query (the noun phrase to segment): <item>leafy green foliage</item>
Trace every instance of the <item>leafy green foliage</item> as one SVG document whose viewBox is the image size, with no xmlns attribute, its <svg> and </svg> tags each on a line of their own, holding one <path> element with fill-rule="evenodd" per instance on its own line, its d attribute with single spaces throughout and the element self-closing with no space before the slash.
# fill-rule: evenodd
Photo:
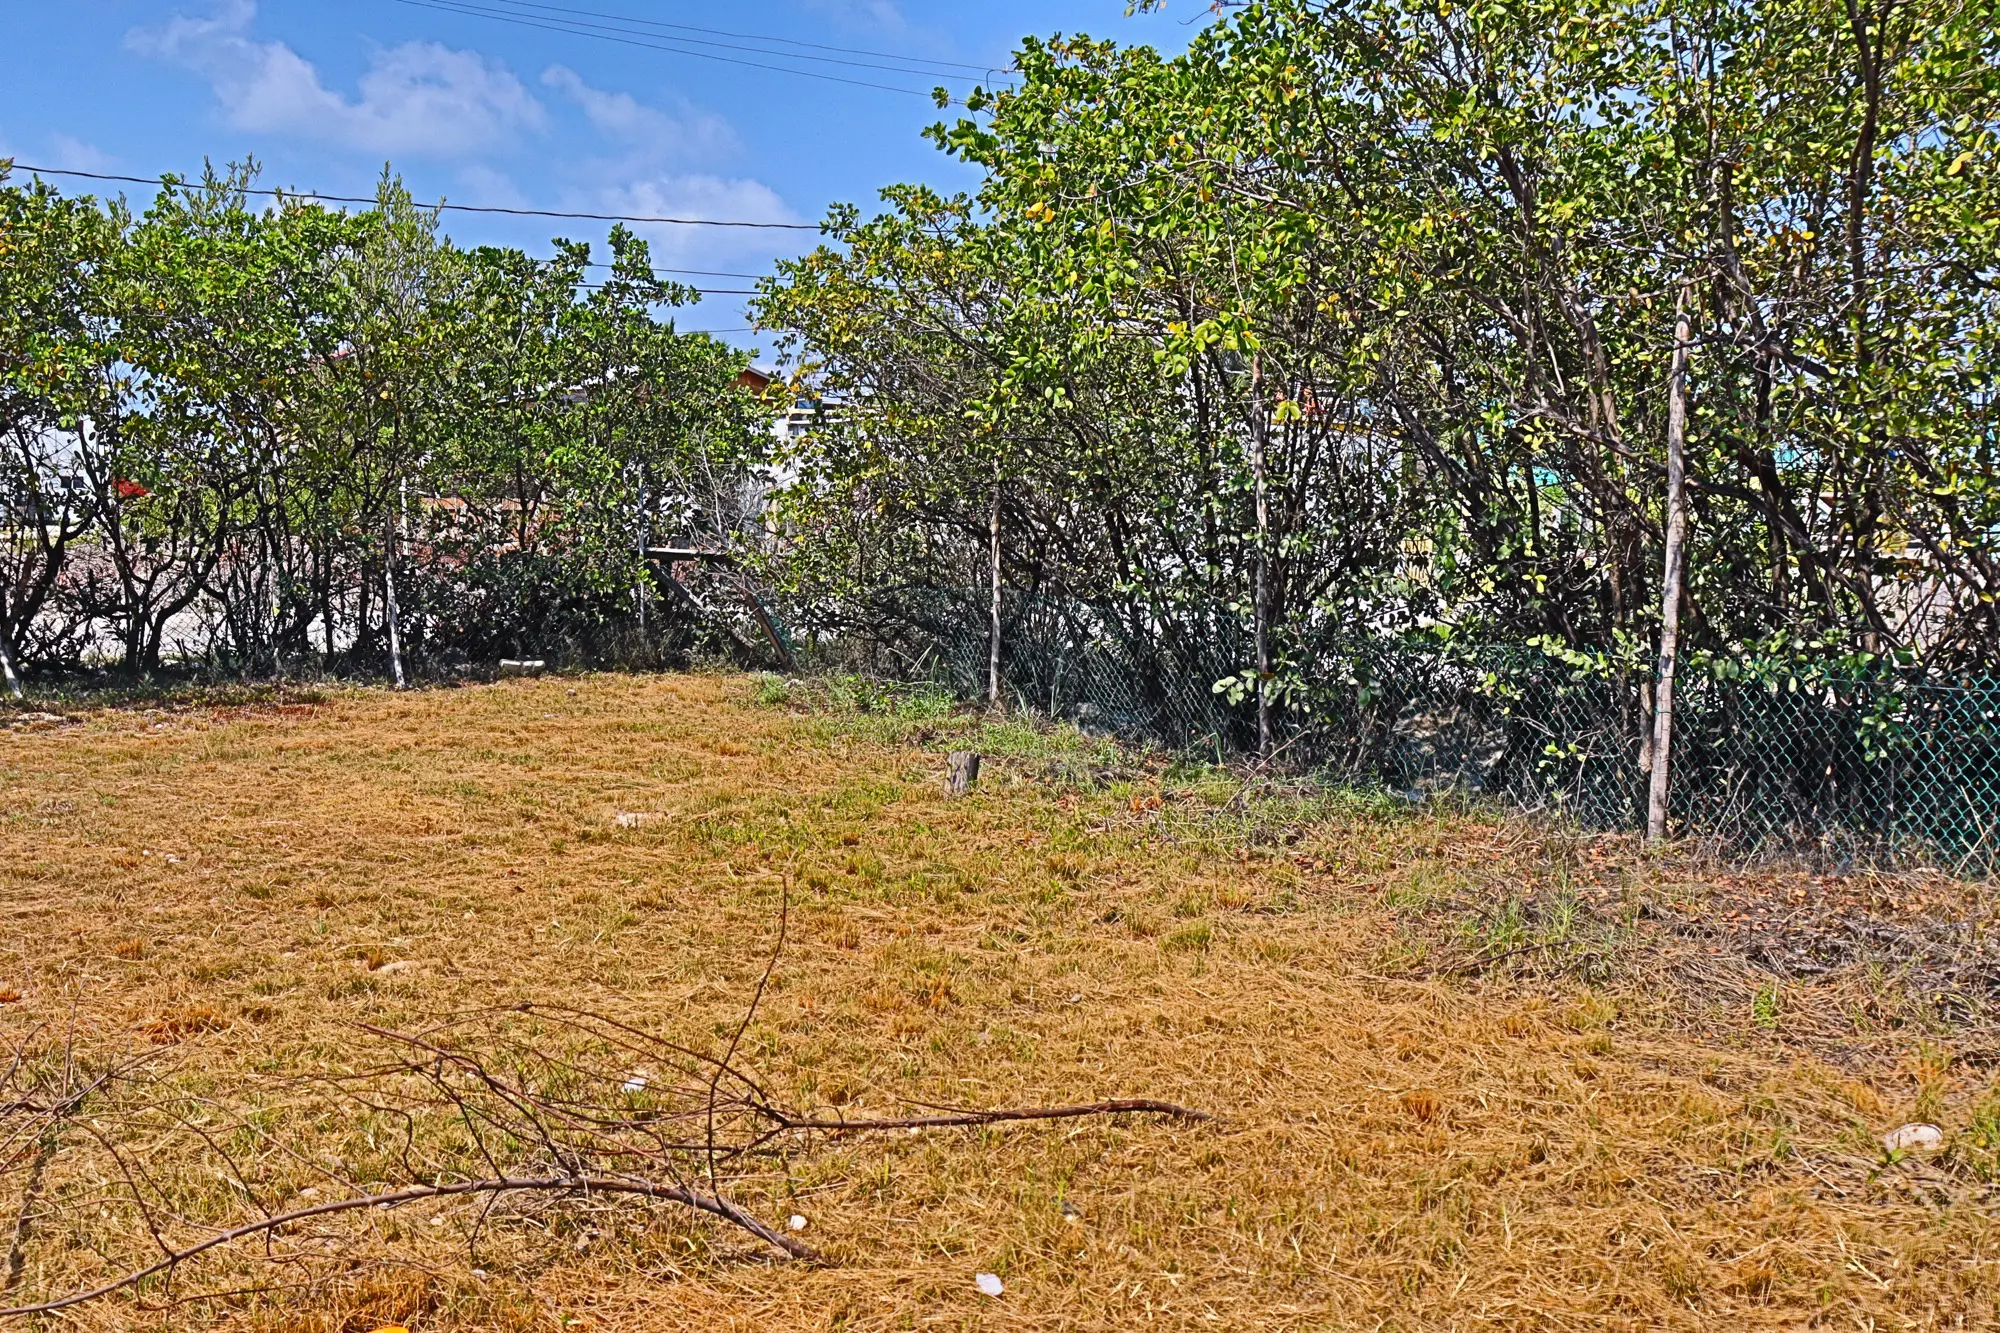
<svg viewBox="0 0 2000 1333">
<path fill-rule="evenodd" d="M 1694 292 L 1688 459 L 1692 530 L 1683 639 L 1693 657 L 1786 674 L 1805 661 L 1957 671 L 2000 665 L 2000 425 L 1992 379 L 2000 338 L 2000 41 L 1991 4 L 1938 0 L 1561 0 L 1262 0 L 1231 8 L 1177 59 L 1076 36 L 1024 44 L 1016 89 L 973 97 L 969 116 L 930 131 L 940 147 L 984 173 L 977 195 L 955 199 L 899 187 L 876 218 L 836 210 L 833 244 L 789 267 L 762 297 L 765 320 L 794 330 L 812 381 L 841 407 L 804 445 L 790 502 L 799 537 L 782 571 L 809 608 L 913 657 L 938 591 L 979 587 L 990 497 L 1001 493 L 1006 577 L 1018 603 L 1056 595 L 1094 607 L 1099 634 L 1164 664 L 1176 642 L 1222 642 L 1243 666 L 1217 690 L 1240 702 L 1260 690 L 1308 709 L 1319 646 L 1343 632 L 1539 644 L 1619 678 L 1645 675 L 1659 618 L 1666 400 L 1677 291 Z M 1275 680 L 1247 653 L 1261 568 Z"/>
<path fill-rule="evenodd" d="M 609 278 L 593 283 L 589 246 L 559 241 L 553 261 L 503 249 L 460 250 L 386 173 L 373 208 L 351 215 L 287 196 L 261 212 L 248 204 L 253 165 L 166 187 L 146 214 L 8 184 L 0 162 L 0 436 L 12 519 L 0 642 L 46 660 L 75 660 L 111 641 L 131 672 L 191 654 L 225 669 L 263 675 L 314 662 L 374 669 L 395 632 L 405 653 L 434 668 L 504 653 L 587 657 L 637 629 L 651 596 L 643 548 L 658 536 L 695 533 L 723 542 L 742 528 L 767 438 L 759 396 L 738 386 L 742 357 L 703 335 L 682 335 L 660 314 L 696 297 L 654 275 L 645 244 L 623 230 L 612 235 Z"/>
</svg>

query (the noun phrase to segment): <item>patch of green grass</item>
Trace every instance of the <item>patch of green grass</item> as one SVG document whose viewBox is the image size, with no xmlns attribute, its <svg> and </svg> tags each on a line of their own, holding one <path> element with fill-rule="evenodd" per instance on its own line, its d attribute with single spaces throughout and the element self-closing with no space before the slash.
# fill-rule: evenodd
<svg viewBox="0 0 2000 1333">
<path fill-rule="evenodd" d="M 1773 1031 L 1779 1026 L 1781 1013 L 1781 996 L 1776 983 L 1769 983 L 1759 988 L 1752 999 L 1752 1018 L 1759 1026 Z"/>
<path fill-rule="evenodd" d="M 890 682 L 857 675 L 831 675 L 806 678 L 781 678 L 767 675 L 752 678 L 751 702 L 760 706 L 798 710 L 815 715 L 827 725 L 827 734 L 893 745 L 934 742 L 941 734 L 960 735 L 977 727 L 974 717 L 950 692 L 935 684 Z"/>
<path fill-rule="evenodd" d="M 1954 1144 L 1954 1151 L 1971 1171 L 1982 1180 L 1990 1182 L 2000 1179 L 2000 1086 L 1994 1086 L 1971 1109 L 1969 1124 Z"/>
<path fill-rule="evenodd" d="M 1558 894 L 1541 915 L 1538 931 L 1539 942 L 1554 946 L 1566 945 L 1572 942 L 1577 932 L 1580 907 L 1579 900 L 1573 892 L 1565 891 Z"/>
<path fill-rule="evenodd" d="M 1521 948 L 1529 942 L 1529 924 L 1525 907 L 1519 898 L 1509 897 L 1494 911 L 1470 926 L 1482 952 L 1493 955 L 1510 952 Z"/>
<path fill-rule="evenodd" d="M 1422 863 L 1414 867 L 1403 881 L 1386 886 L 1382 893 L 1383 905 L 1390 908 L 1417 911 L 1429 911 L 1449 904 L 1462 885 L 1458 876 L 1447 868 L 1428 863 Z"/>
<path fill-rule="evenodd" d="M 959 706 L 953 696 L 942 686 L 928 682 L 901 683 L 885 681 L 858 675 L 834 675 L 820 681 L 826 705 L 834 710 L 906 721 L 935 720 L 949 715 Z"/>
</svg>

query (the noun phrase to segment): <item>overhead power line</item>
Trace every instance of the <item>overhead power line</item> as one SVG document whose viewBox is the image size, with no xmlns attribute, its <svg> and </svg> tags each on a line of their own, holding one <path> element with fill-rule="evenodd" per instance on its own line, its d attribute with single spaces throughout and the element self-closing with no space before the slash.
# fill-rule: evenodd
<svg viewBox="0 0 2000 1333">
<path fill-rule="evenodd" d="M 654 266 L 650 271 L 657 276 L 677 275 L 736 278 L 756 280 L 769 276 L 765 274 L 730 271 L 700 270 Z M 611 269 L 617 266 L 613 263 L 608 261 L 586 261 L 587 267 Z"/>
<path fill-rule="evenodd" d="M 691 290 L 701 295 L 753 295 L 758 294 L 752 289 L 716 289 L 692 288 Z M 579 283 L 577 289 L 590 291 L 603 290 L 611 286 L 611 283 Z"/>
<path fill-rule="evenodd" d="M 443 0 L 395 0 L 404 5 L 485 18 L 495 21 L 614 43 L 831 82 L 912 96 L 931 97 L 930 91 L 718 54 L 660 40 L 644 40 L 639 37 L 615 35 L 618 30 L 602 31 L 590 30 L 602 25 L 583 25 L 570 21 L 555 21 L 468 6 Z M 763 51 L 768 55 L 780 58 L 807 59 L 790 53 Z M 940 77 L 923 71 L 899 71 L 926 77 Z M 953 104 L 962 104 L 962 99 L 948 98 Z"/>
<path fill-rule="evenodd" d="M 996 72 L 994 68 L 967 62 L 952 61 L 803 41 L 774 35 L 735 32 L 641 18 L 634 16 L 519 0 L 487 0 L 491 3 L 513 8 L 611 20 L 645 28 L 692 32 L 855 55 L 871 56 L 896 61 L 905 66 L 927 65 L 960 69 L 984 75 Z"/>
<path fill-rule="evenodd" d="M 820 224 L 648 216 L 440 203 L 418 205 L 427 209 L 466 213 L 644 224 L 801 231 L 820 231 Z M 14 162 L 14 170 L 34 175 L 48 175 L 157 186 L 168 184 L 164 178 L 135 176 L 41 167 Z M 317 191 L 245 188 L 240 191 L 248 195 L 309 199 L 325 202 L 374 205 L 380 201 L 373 197 L 328 195 Z"/>
<path fill-rule="evenodd" d="M 810 62 L 881 70 L 974 83 L 983 74 L 992 74 L 992 69 L 955 62 L 933 61 L 920 57 L 801 42 L 773 35 L 727 31 L 637 18 L 619 14 L 512 0 L 435 0 L 452 8 L 485 16 L 515 15 L 541 20 L 573 30 L 651 36 L 655 31 L 696 33 L 739 39 L 735 42 L 717 42 L 698 37 L 663 35 L 661 41 Z M 807 54 L 808 50 L 838 52 L 848 56 L 871 57 L 863 60 Z M 805 47 L 799 51 L 773 50 L 774 45 Z M 592 23 L 587 19 L 606 19 L 611 23 Z M 947 66 L 972 73 L 951 72 Z"/>
</svg>

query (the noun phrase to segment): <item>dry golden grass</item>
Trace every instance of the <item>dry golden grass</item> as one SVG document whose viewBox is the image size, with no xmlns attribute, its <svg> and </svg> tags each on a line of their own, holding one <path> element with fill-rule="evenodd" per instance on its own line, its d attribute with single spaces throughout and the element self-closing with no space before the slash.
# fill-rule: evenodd
<svg viewBox="0 0 2000 1333">
<path fill-rule="evenodd" d="M 413 694 L 351 693 L 308 707 L 91 713 L 76 725 L 0 736 L 0 992 L 0 1035 L 68 1030 L 96 1057 L 154 1050 L 214 1091 L 350 1060 L 356 1020 L 406 1028 L 451 1011 L 530 1000 L 570 1004 L 719 1047 L 764 967 L 783 884 L 792 879 L 791 941 L 744 1047 L 747 1063 L 793 1105 L 888 1114 L 906 1102 L 1007 1105 L 1151 1095 L 1219 1112 L 1216 1125 L 1097 1121 L 843 1141 L 784 1162 L 741 1198 L 768 1218 L 802 1214 L 827 1266 L 769 1264 L 734 1234 L 665 1212 L 641 1227 L 510 1245 L 477 1276 L 459 1246 L 390 1230 L 377 1239 L 421 1268 L 360 1268 L 307 1295 L 147 1309 L 122 1298 L 74 1312 L 81 1328 L 410 1329 L 1200 1329 L 1945 1328 L 1994 1326 L 2000 1237 L 1965 1167 L 1884 1169 L 1876 1135 L 1920 1113 L 1939 1117 L 1972 1162 L 1991 1108 L 1985 1066 L 1937 1032 L 1878 1030 L 1852 1052 L 1787 1045 L 1776 1007 L 1684 1002 L 1635 984 L 1419 975 L 1396 908 L 1480 878 L 1545 875 L 1548 850 L 1514 825 L 1470 816 L 1347 816 L 1310 825 L 1295 845 L 1256 845 L 1161 811 L 1189 804 L 1142 774 L 1088 787 L 1042 779 L 1044 756 L 1002 759 L 971 798 L 945 799 L 939 750 L 869 722 L 758 707 L 737 678 L 600 676 Z M 258 1280 L 253 1253 L 183 1280 Z M 982 1270 L 1006 1279 L 997 1300 L 975 1290 Z"/>
</svg>

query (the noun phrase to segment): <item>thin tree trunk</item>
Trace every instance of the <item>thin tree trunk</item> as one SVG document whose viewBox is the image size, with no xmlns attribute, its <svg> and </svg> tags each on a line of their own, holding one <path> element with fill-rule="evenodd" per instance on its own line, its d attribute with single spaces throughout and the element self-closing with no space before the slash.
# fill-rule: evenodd
<svg viewBox="0 0 2000 1333">
<path fill-rule="evenodd" d="M 1635 728 L 1639 733 L 1639 771 L 1646 776 L 1649 783 L 1654 764 L 1655 729 L 1657 718 L 1655 703 L 1655 681 L 1640 680 L 1638 687 L 1638 714 L 1634 720 Z M 1621 670 L 1618 686 L 1620 698 L 1625 698 L 1625 681 Z"/>
<path fill-rule="evenodd" d="M 0 673 L 4 673 L 5 686 L 11 697 L 18 701 L 25 699 L 25 692 L 18 672 L 10 634 L 5 627 L 4 622 L 0 620 Z"/>
<path fill-rule="evenodd" d="M 639 651 L 644 654 L 647 631 L 648 560 L 647 551 L 650 545 L 650 521 L 649 498 L 642 474 L 637 491 L 637 545 L 638 570 L 634 586 L 635 618 L 640 641 Z"/>
<path fill-rule="evenodd" d="M 1684 284 L 1679 295 L 1669 382 L 1667 424 L 1667 481 L 1664 570 L 1661 610 L 1661 630 L 1648 803 L 1647 838 L 1652 843 L 1665 839 L 1667 829 L 1680 606 L 1682 600 L 1686 525 L 1685 484 L 1685 451 L 1687 424 L 1687 366 L 1691 333 L 1692 285 Z"/>
<path fill-rule="evenodd" d="M 1253 574 L 1254 625 L 1257 683 L 1258 755 L 1268 760 L 1272 749 L 1269 689 L 1271 674 L 1268 614 L 1269 515 L 1266 479 L 1266 453 L 1268 426 L 1262 391 L 1260 362 L 1253 360 L 1251 441 L 1256 533 L 1256 547 Z"/>
<path fill-rule="evenodd" d="M 333 672 L 336 649 L 336 635 L 335 616 L 330 574 L 323 568 L 319 575 L 321 582 L 319 599 L 323 626 L 325 669 L 329 674 Z"/>
<path fill-rule="evenodd" d="M 398 603 L 395 579 L 396 543 L 393 517 L 389 524 L 390 539 L 384 566 L 385 625 L 388 641 L 393 687 L 400 690 L 406 687 L 406 681 L 402 654 Z"/>
<path fill-rule="evenodd" d="M 367 570 L 364 557 L 361 564 L 361 576 L 358 581 L 354 639 L 349 648 L 350 664 L 371 658 L 375 642 L 374 615 L 374 589 Z"/>
<path fill-rule="evenodd" d="M 990 572 L 989 640 L 987 701 L 990 707 L 999 708 L 1001 695 L 1002 605 L 1002 561 L 1000 515 L 1000 484 L 997 475 L 992 492 L 989 514 Z"/>
</svg>

